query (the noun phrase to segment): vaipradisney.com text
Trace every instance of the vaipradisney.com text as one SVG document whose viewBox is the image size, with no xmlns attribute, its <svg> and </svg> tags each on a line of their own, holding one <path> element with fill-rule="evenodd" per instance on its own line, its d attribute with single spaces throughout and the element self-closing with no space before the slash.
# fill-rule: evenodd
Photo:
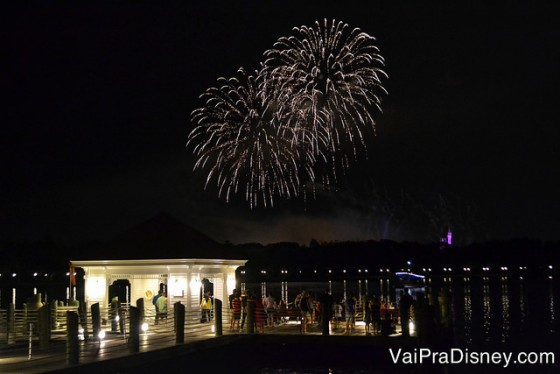
<svg viewBox="0 0 560 374">
<path fill-rule="evenodd" d="M 389 353 L 394 364 L 408 364 L 413 365 L 426 364 L 457 365 L 461 364 L 465 365 L 500 365 L 505 368 L 511 365 L 516 365 L 555 364 L 555 352 L 521 352 L 517 353 L 509 352 L 493 352 L 471 351 L 467 348 L 452 348 L 446 351 L 434 351 L 429 348 L 415 348 L 410 351 L 404 350 L 401 348 L 389 348 Z"/>
</svg>

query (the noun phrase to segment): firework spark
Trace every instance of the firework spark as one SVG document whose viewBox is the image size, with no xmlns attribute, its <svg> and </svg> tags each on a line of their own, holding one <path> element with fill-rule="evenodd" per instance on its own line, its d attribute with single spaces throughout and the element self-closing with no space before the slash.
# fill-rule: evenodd
<svg viewBox="0 0 560 374">
<path fill-rule="evenodd" d="M 231 194 L 240 192 L 244 189 L 245 196 L 251 207 L 257 207 L 261 202 L 264 206 L 273 205 L 274 196 L 288 198 L 298 195 L 301 188 L 300 175 L 303 171 L 309 178 L 313 178 L 313 171 L 310 165 L 300 165 L 302 159 L 313 160 L 312 154 L 304 157 L 291 140 L 290 131 L 282 126 L 277 113 L 271 104 L 272 100 L 263 95 L 259 90 L 258 76 L 247 75 L 244 69 L 239 69 L 237 78 L 218 78 L 219 87 L 208 88 L 201 96 L 204 106 L 191 112 L 191 120 L 196 126 L 189 135 L 188 145 L 193 144 L 193 153 L 197 158 L 195 169 L 209 167 L 206 185 L 215 178 L 220 196 L 224 195 L 228 202 Z"/>
</svg>

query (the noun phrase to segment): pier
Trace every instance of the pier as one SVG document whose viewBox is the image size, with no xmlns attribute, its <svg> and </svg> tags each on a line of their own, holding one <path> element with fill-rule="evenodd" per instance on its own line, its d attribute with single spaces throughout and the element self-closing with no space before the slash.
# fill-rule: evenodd
<svg viewBox="0 0 560 374">
<path fill-rule="evenodd" d="M 200 313 L 186 312 L 182 317 L 179 313 L 185 309 L 176 304 L 166 319 L 156 319 L 154 309 L 149 307 L 144 310 L 142 319 L 134 323 L 131 317 L 134 307 L 123 305 L 117 315 L 110 310 L 101 311 L 102 319 L 101 331 L 95 325 L 91 311 L 87 313 L 86 321 L 81 320 L 74 332 L 77 338 L 76 351 L 72 347 L 72 327 L 69 319 L 67 324 L 61 315 L 79 315 L 79 308 L 69 306 L 59 307 L 49 323 L 50 337 L 46 343 L 40 335 L 43 327 L 38 321 L 39 312 L 32 313 L 21 310 L 14 310 L 18 323 L 13 325 L 3 317 L 0 327 L 0 371 L 4 373 L 87 372 L 91 371 L 114 372 L 173 358 L 186 357 L 195 352 L 239 346 L 240 342 L 254 339 L 282 345 L 281 341 L 306 342 L 329 339 L 352 341 L 364 338 L 364 343 L 387 344 L 389 339 L 405 339 L 407 342 L 414 341 L 416 337 L 403 338 L 397 333 L 387 337 L 366 336 L 360 308 L 358 312 L 354 331 L 350 334 L 345 334 L 343 321 L 337 329 L 331 324 L 330 336 L 323 336 L 320 326 L 315 322 L 309 325 L 305 336 L 301 334 L 301 322 L 297 318 L 282 316 L 274 326 L 266 326 L 262 335 L 246 324 L 242 331 L 230 331 L 231 314 L 227 306 L 221 310 L 213 309 L 211 322 L 201 323 L 198 319 Z M 183 322 L 182 328 L 176 324 L 179 320 Z M 8 315 L 3 310 L 2 316 Z"/>
</svg>

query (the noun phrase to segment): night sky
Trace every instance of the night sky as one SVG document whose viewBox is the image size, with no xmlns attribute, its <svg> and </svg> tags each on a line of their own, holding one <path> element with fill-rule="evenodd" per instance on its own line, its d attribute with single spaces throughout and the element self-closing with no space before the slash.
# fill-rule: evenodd
<svg viewBox="0 0 560 374">
<path fill-rule="evenodd" d="M 38 240 L 49 236 L 69 244 L 109 238 L 164 211 L 221 242 L 259 242 L 379 239 L 379 211 L 367 193 L 373 188 L 395 198 L 400 190 L 425 207 L 435 206 L 440 196 L 471 214 L 461 222 L 455 217 L 451 225 L 471 225 L 470 241 L 524 237 L 546 240 L 560 240 L 560 163 L 558 114 L 560 78 L 560 14 L 558 5 L 533 4 L 493 6 L 459 4 L 419 5 L 411 2 L 388 5 L 368 2 L 264 2 L 229 1 L 182 2 L 175 5 L 137 2 L 124 5 L 93 3 L 89 6 L 50 3 L 2 7 L 2 111 L 0 199 L 0 241 Z M 316 198 L 276 201 L 275 208 L 251 210 L 241 195 L 227 204 L 212 186 L 204 190 L 205 173 L 192 171 L 194 160 L 185 145 L 191 128 L 189 112 L 201 105 L 198 96 L 221 76 L 232 77 L 238 68 L 257 69 L 264 53 L 279 37 L 289 35 L 293 26 L 309 25 L 324 18 L 341 20 L 376 37 L 389 77 L 384 84 L 389 93 L 384 99 L 383 114 L 377 114 L 377 135 L 368 141 L 369 157 L 353 163 L 336 191 L 318 191 Z M 407 217 L 406 227 L 393 231 L 389 239 L 420 241 L 438 240 L 424 229 L 423 216 Z"/>
</svg>

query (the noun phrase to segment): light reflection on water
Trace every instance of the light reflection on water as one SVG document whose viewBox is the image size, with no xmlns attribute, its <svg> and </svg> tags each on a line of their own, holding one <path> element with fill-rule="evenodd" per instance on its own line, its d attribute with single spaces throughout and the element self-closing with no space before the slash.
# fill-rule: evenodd
<svg viewBox="0 0 560 374">
<path fill-rule="evenodd" d="M 468 344 L 472 343 L 472 305 L 471 286 L 469 282 L 466 282 L 464 288 L 464 316 L 465 320 L 464 321 L 465 339 Z"/>
<path fill-rule="evenodd" d="M 522 331 L 524 330 L 525 321 L 526 317 L 525 293 L 524 286 L 524 282 L 523 277 L 520 277 L 520 285 L 519 289 L 520 295 L 520 315 L 519 330 Z"/>
<path fill-rule="evenodd" d="M 555 317 L 554 296 L 554 288 L 553 279 L 551 278 L 549 282 L 549 294 L 550 302 L 549 300 L 550 321 L 550 332 L 553 333 L 555 332 Z"/>
<path fill-rule="evenodd" d="M 481 341 L 489 343 L 499 342 L 504 343 L 515 341 L 520 338 L 538 338 L 557 331 L 557 320 L 558 306 L 555 302 L 558 297 L 556 279 L 532 279 L 528 285 L 524 277 L 499 276 L 501 277 L 481 277 L 474 281 L 470 278 L 464 278 L 461 288 L 454 287 L 455 293 L 460 297 L 462 305 L 462 313 L 456 315 L 457 320 L 462 328 L 460 341 L 467 344 L 476 343 L 477 336 Z M 478 304 L 473 301 L 473 296 L 478 293 L 481 297 Z"/>
<path fill-rule="evenodd" d="M 508 341 L 509 337 L 510 329 L 510 313 L 509 296 L 507 280 L 507 277 L 503 277 L 501 286 L 502 290 L 502 295 L 501 299 L 502 303 L 502 328 L 501 341 L 504 342 Z"/>
<path fill-rule="evenodd" d="M 483 333 L 485 341 L 490 341 L 490 333 L 491 319 L 492 315 L 491 314 L 490 291 L 489 278 L 484 276 L 483 293 Z"/>
</svg>

